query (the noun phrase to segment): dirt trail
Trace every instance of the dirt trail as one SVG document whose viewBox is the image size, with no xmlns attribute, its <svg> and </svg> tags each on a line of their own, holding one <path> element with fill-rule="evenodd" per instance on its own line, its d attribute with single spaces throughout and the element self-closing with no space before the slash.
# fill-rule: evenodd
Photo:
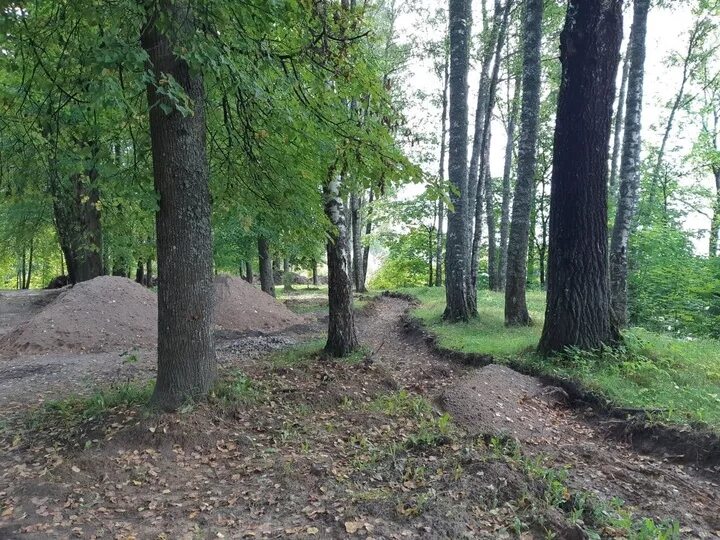
<svg viewBox="0 0 720 540">
<path fill-rule="evenodd" d="M 361 324 L 361 339 L 377 351 L 374 359 L 392 373 L 401 385 L 431 397 L 453 416 L 455 421 L 471 432 L 505 434 L 519 439 L 526 454 L 549 457 L 548 465 L 567 469 L 569 485 L 574 488 L 588 490 L 606 499 L 618 496 L 644 514 L 660 520 L 678 519 L 683 537 L 720 538 L 720 479 L 717 472 L 672 463 L 656 457 L 640 455 L 627 445 L 605 437 L 600 426 L 585 419 L 581 411 L 572 411 L 563 405 L 557 389 L 545 386 L 537 379 L 520 374 L 504 366 L 492 365 L 479 369 L 459 366 L 436 354 L 403 331 L 402 316 L 409 305 L 405 300 L 384 298 L 374 305 L 375 313 Z"/>
</svg>

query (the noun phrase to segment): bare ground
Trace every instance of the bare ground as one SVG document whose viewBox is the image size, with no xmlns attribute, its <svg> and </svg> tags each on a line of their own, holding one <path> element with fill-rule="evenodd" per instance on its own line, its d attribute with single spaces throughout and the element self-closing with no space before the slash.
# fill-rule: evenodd
<svg viewBox="0 0 720 540">
<path fill-rule="evenodd" d="M 718 471 L 676 465 L 661 458 L 639 455 L 622 443 L 606 438 L 602 426 L 565 407 L 556 390 L 499 365 L 478 370 L 452 363 L 402 331 L 401 317 L 409 303 L 384 297 L 370 304 L 358 321 L 360 337 L 370 353 L 364 361 L 352 364 L 313 360 L 296 365 L 276 365 L 267 360 L 267 352 L 307 338 L 316 328 L 306 328 L 293 335 L 239 336 L 220 342 L 219 355 L 227 371 L 243 369 L 253 389 L 241 402 L 229 404 L 218 402 L 176 415 L 148 416 L 138 407 L 118 408 L 102 419 L 38 432 L 8 430 L 3 439 L 9 447 L 0 456 L 0 538 L 223 538 L 261 537 L 472 538 L 543 538 L 549 531 L 559 538 L 585 538 L 583 523 L 572 523 L 565 506 L 586 490 L 605 500 L 619 496 L 633 505 L 635 514 L 680 521 L 682 538 L 720 538 Z M 152 355 L 131 363 L 85 355 L 61 362 L 49 357 L 31 358 L 13 365 L 3 364 L 0 402 L 29 405 L 41 390 L 59 395 L 93 383 L 152 377 Z M 543 483 L 526 466 L 532 459 L 567 470 L 567 501 L 550 503 Z M 487 433 L 518 438 L 525 458 L 509 457 L 495 449 Z M 444 426 L 436 412 L 425 410 L 415 396 L 423 396 L 451 414 L 458 428 Z M 624 537 L 621 530 L 605 526 L 602 537 Z"/>
</svg>

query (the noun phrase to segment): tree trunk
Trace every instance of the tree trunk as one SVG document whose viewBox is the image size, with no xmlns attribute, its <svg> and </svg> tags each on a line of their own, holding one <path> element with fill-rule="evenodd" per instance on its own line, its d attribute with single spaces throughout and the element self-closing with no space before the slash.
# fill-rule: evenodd
<svg viewBox="0 0 720 540">
<path fill-rule="evenodd" d="M 344 178 L 344 172 L 336 176 L 336 172 L 332 169 L 324 189 L 325 205 L 325 213 L 332 226 L 327 243 L 329 315 L 328 336 L 325 351 L 334 357 L 344 357 L 356 350 L 359 345 L 355 327 L 352 288 L 352 282 L 349 252 L 346 214 L 340 192 L 340 188 Z"/>
<path fill-rule="evenodd" d="M 718 239 L 720 232 L 720 167 L 716 167 L 713 171 L 715 180 L 715 184 L 716 190 L 710 229 L 709 248 L 709 257 L 713 258 L 717 256 L 718 250 Z"/>
<path fill-rule="evenodd" d="M 152 259 L 150 258 L 149 257 L 146 263 L 146 277 L 145 275 L 146 282 L 146 286 L 150 288 L 153 286 L 153 274 Z"/>
<path fill-rule="evenodd" d="M 33 268 L 34 254 L 34 238 L 31 238 L 30 241 L 29 251 L 28 266 L 25 288 L 29 290 L 31 282 Z"/>
<path fill-rule="evenodd" d="M 26 289 L 26 250 L 24 246 L 22 249 L 21 261 L 18 281 L 17 286 L 18 289 Z"/>
<path fill-rule="evenodd" d="M 372 204 L 374 200 L 374 192 L 372 188 L 370 188 L 368 198 L 368 208 L 365 227 L 365 236 L 369 237 L 372 231 Z M 366 290 L 367 275 L 370 247 L 369 241 L 363 248 L 363 259 L 362 280 L 363 290 Z"/>
<path fill-rule="evenodd" d="M 524 326 L 532 323 L 526 304 L 526 287 L 528 276 L 528 256 L 530 237 L 534 232 L 530 223 L 535 187 L 536 148 L 537 142 L 542 70 L 541 55 L 542 26 L 544 6 L 544 0 L 528 0 L 525 6 L 523 28 L 523 70 L 521 120 L 517 174 L 508 245 L 505 297 L 505 323 L 510 326 Z"/>
<path fill-rule="evenodd" d="M 168 98 L 159 93 L 154 82 L 147 87 L 155 189 L 159 197 L 159 209 L 156 215 L 158 274 L 158 372 L 152 403 L 163 410 L 175 410 L 187 401 L 204 397 L 213 385 L 217 370 L 212 330 L 213 301 L 214 297 L 212 268 L 213 262 L 208 160 L 206 154 L 203 77 L 173 52 L 179 45 L 175 38 L 194 35 L 195 31 L 191 8 L 185 0 L 160 0 L 148 14 L 148 20 L 141 37 L 155 80 L 170 77 L 183 89 L 194 105 L 193 115 L 183 116 Z"/>
<path fill-rule="evenodd" d="M 500 228 L 500 250 L 497 276 L 496 281 L 499 290 L 505 290 L 506 281 L 508 241 L 510 224 L 510 220 L 512 161 L 515 142 L 514 138 L 520 99 L 521 82 L 520 77 L 516 77 L 514 95 L 508 110 L 507 140 L 504 165 L 502 189 L 501 221 Z"/>
<path fill-rule="evenodd" d="M 622 0 L 606 0 L 589 2 L 585 0 L 569 0 L 565 26 L 561 36 L 561 53 L 562 73 L 556 120 L 551 191 L 547 304 L 545 322 L 538 349 L 541 354 L 560 352 L 571 346 L 589 350 L 617 342 L 619 335 L 611 320 L 607 243 L 607 195 L 609 144 L 616 75 L 622 38 Z"/>
<path fill-rule="evenodd" d="M 312 259 L 312 282 L 313 286 L 317 286 L 318 284 L 318 278 L 317 269 L 318 265 L 316 259 Z"/>
<path fill-rule="evenodd" d="M 144 266 L 141 260 L 138 260 L 137 265 L 135 279 L 136 283 L 141 284 L 145 283 L 144 282 Z"/>
<path fill-rule="evenodd" d="M 445 165 L 447 126 L 448 96 L 449 74 L 449 59 L 446 54 L 445 61 L 443 67 L 443 87 L 442 100 L 441 133 L 439 164 L 439 180 L 442 186 L 445 181 Z M 442 270 L 443 235 L 444 213 L 445 209 L 444 205 L 444 201 L 441 197 L 438 201 L 438 223 L 436 243 L 436 260 L 435 283 L 435 287 L 441 287 L 443 283 Z"/>
<path fill-rule="evenodd" d="M 619 93 L 617 111 L 615 116 L 614 129 L 614 139 L 611 160 L 611 170 L 609 184 L 612 192 L 614 192 L 617 181 L 619 159 L 621 155 L 622 133 L 623 123 L 625 119 L 624 112 L 625 106 L 627 82 L 629 73 L 630 49 L 631 41 L 629 41 L 621 76 L 621 85 Z"/>
<path fill-rule="evenodd" d="M 351 214 L 352 239 L 353 257 L 353 281 L 356 292 L 366 292 L 363 276 L 364 265 L 363 258 L 362 235 L 361 210 L 362 204 L 362 198 L 354 193 L 350 196 Z"/>
<path fill-rule="evenodd" d="M 274 297 L 276 296 L 275 289 L 273 268 L 268 240 L 262 236 L 258 236 L 259 269 L 260 281 L 262 291 Z"/>
<path fill-rule="evenodd" d="M 629 42 L 630 69 L 629 68 L 622 156 L 620 170 L 620 183 L 616 214 L 612 234 L 610 250 L 610 264 L 612 308 L 616 324 L 621 328 L 627 325 L 628 320 L 627 303 L 627 290 L 628 260 L 627 245 L 637 207 L 640 182 L 641 122 L 647 20 L 650 0 L 634 0 L 634 15 Z"/>
<path fill-rule="evenodd" d="M 453 207 L 448 216 L 445 268 L 446 296 L 446 307 L 443 317 L 449 321 L 467 321 L 471 314 L 469 305 L 466 275 L 467 269 L 468 243 L 467 228 L 469 224 L 467 212 L 468 189 L 467 152 L 468 110 L 468 82 L 469 46 L 471 13 L 469 0 L 450 0 L 449 7 L 450 55 L 449 96 L 449 154 L 448 163 L 449 181 L 453 188 L 449 194 Z"/>
<path fill-rule="evenodd" d="M 248 283 L 252 284 L 254 280 L 252 263 L 248 260 L 244 261 L 245 270 L 245 274 L 244 278 Z"/>
<path fill-rule="evenodd" d="M 283 260 L 283 286 L 284 292 L 288 292 L 292 291 L 292 277 L 290 271 L 290 267 L 289 260 L 286 256 Z"/>
<path fill-rule="evenodd" d="M 484 202 L 488 223 L 488 263 L 489 287 L 492 291 L 496 289 L 494 281 L 496 264 L 495 216 L 493 206 L 493 198 L 494 194 L 492 178 L 490 172 L 490 154 L 491 122 L 496 100 L 496 90 L 498 81 L 502 50 L 505 40 L 512 0 L 506 0 L 505 5 L 501 10 L 497 1 L 493 25 L 497 30 L 493 30 L 494 46 L 493 56 L 494 60 L 492 73 L 489 78 L 485 103 L 485 110 L 482 115 L 483 124 L 481 137 L 480 162 L 479 169 L 480 180 L 470 204 L 475 211 L 474 232 L 471 222 L 469 232 L 472 243 L 470 252 L 471 260 L 469 269 L 468 288 L 469 304 L 472 314 L 477 313 L 477 274 L 482 225 L 481 226 L 482 208 Z"/>
</svg>

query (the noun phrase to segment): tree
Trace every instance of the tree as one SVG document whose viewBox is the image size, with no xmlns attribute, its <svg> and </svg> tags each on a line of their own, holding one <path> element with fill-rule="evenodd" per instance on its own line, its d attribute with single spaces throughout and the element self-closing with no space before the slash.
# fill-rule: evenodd
<svg viewBox="0 0 720 540">
<path fill-rule="evenodd" d="M 518 152 L 518 170 L 514 196 L 508 246 L 505 297 L 505 321 L 509 326 L 529 325 L 531 321 L 526 302 L 527 260 L 530 225 L 530 218 L 535 180 L 536 148 L 540 105 L 542 21 L 544 4 L 543 0 L 528 0 L 525 6 L 523 29 L 523 70 L 520 138 Z"/>
<path fill-rule="evenodd" d="M 538 349 L 541 354 L 560 352 L 569 347 L 592 349 L 615 343 L 620 335 L 611 322 L 607 243 L 607 185 L 610 131 L 615 90 L 615 78 L 619 61 L 622 30 L 622 0 L 604 0 L 593 2 L 570 0 L 561 39 L 562 75 L 555 130 L 551 192 L 547 306 L 544 326 Z"/>
<path fill-rule="evenodd" d="M 620 171 L 620 184 L 617 208 L 612 234 L 610 249 L 610 266 L 612 310 L 617 325 L 623 327 L 627 324 L 628 316 L 627 309 L 628 241 L 638 203 L 638 196 L 640 181 L 641 123 L 645 56 L 646 50 L 645 44 L 647 29 L 647 22 L 650 0 L 634 0 L 634 16 L 628 47 L 629 65 L 623 143 Z"/>
<path fill-rule="evenodd" d="M 262 291 L 275 297 L 275 289 L 273 271 L 272 259 L 268 240 L 263 236 L 258 236 L 258 240 L 259 272 Z"/>
<path fill-rule="evenodd" d="M 471 22 L 470 0 L 450 0 L 449 11 L 450 66 L 449 85 L 449 133 L 448 174 L 451 187 L 450 201 L 453 207 L 448 212 L 445 267 L 446 299 L 445 319 L 449 321 L 467 321 L 471 316 L 466 278 L 468 249 L 467 219 L 468 184 L 467 163 L 468 109 L 467 97 L 468 85 L 469 42 Z"/>
<path fill-rule="evenodd" d="M 162 0 L 153 6 L 148 6 L 147 22 L 141 34 L 141 43 L 148 56 L 153 77 L 147 89 L 155 185 L 159 199 L 159 208 L 156 216 L 158 263 L 158 372 L 152 403 L 163 410 L 175 410 L 187 400 L 201 398 L 209 391 L 216 377 L 216 362 L 211 324 L 213 307 L 212 238 L 210 215 L 209 171 L 205 145 L 205 122 L 203 78 L 201 74 L 176 52 L 183 39 L 194 34 L 195 28 L 192 9 L 187 2 Z M 180 110 L 178 102 L 192 107 L 191 111 Z"/>
<path fill-rule="evenodd" d="M 610 188 L 614 190 L 616 187 L 617 181 L 619 160 L 621 156 L 622 136 L 622 129 L 625 118 L 624 110 L 625 106 L 627 82 L 629 73 L 630 47 L 633 41 L 629 41 L 628 48 L 623 63 L 623 67 L 621 75 L 621 85 L 617 101 L 618 104 L 615 116 L 611 162 L 611 169 L 609 182 Z"/>
</svg>

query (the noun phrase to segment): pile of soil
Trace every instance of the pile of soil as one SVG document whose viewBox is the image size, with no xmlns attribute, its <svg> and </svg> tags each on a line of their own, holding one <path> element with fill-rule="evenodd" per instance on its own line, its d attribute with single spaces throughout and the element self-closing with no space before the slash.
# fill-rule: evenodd
<svg viewBox="0 0 720 540">
<path fill-rule="evenodd" d="M 263 292 L 240 278 L 224 275 L 220 275 L 215 277 L 215 300 L 214 323 L 219 329 L 243 332 L 248 331 L 272 331 L 279 330 L 303 323 L 302 319 L 273 297 Z"/>
<path fill-rule="evenodd" d="M 0 354 L 13 355 L 20 353 L 42 353 L 52 351 L 97 352 L 138 349 L 153 349 L 157 340 L 157 298 L 153 292 L 129 279 L 121 277 L 102 276 L 79 284 L 62 292 L 57 298 L 28 320 L 20 324 L 12 331 L 0 339 Z"/>
</svg>

